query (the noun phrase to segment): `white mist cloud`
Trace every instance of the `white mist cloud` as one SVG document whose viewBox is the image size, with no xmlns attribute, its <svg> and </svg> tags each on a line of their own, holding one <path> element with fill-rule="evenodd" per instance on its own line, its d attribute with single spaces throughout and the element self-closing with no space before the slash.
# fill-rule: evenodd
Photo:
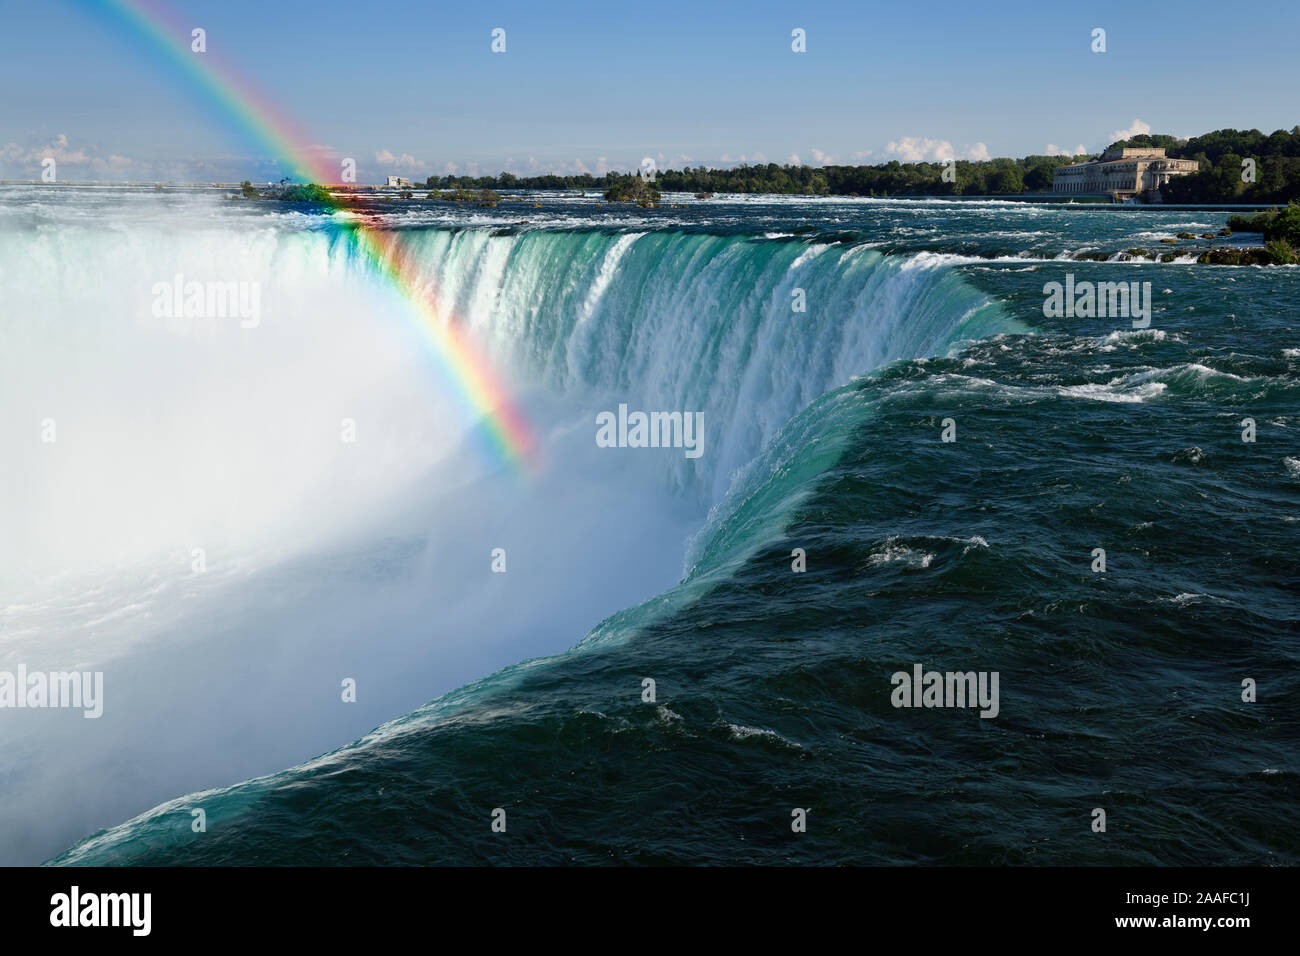
<svg viewBox="0 0 1300 956">
<path fill-rule="evenodd" d="M 1138 135 L 1148 134 L 1152 131 L 1150 124 L 1145 122 L 1138 118 L 1135 118 L 1127 129 L 1116 130 L 1111 133 L 1109 141 L 1114 142 L 1131 138 Z"/>
<path fill-rule="evenodd" d="M 766 155 L 759 151 L 751 155 L 743 154 L 735 158 L 729 154 L 724 154 L 718 159 L 717 164 L 720 168 L 750 164 L 767 163 Z"/>
<path fill-rule="evenodd" d="M 691 157 L 685 154 L 680 153 L 673 155 L 667 155 L 661 152 L 656 155 L 657 166 L 659 170 L 684 168 L 690 164 Z M 633 168 L 640 164 L 636 163 Z"/>
<path fill-rule="evenodd" d="M 187 157 L 166 160 L 144 159 L 107 151 L 95 144 L 79 140 L 66 134 L 59 134 L 53 137 L 30 135 L 25 142 L 11 141 L 0 144 L 0 178 L 26 179 L 33 180 L 41 177 L 43 159 L 54 159 L 57 181 L 70 181 L 223 182 L 232 183 L 247 179 L 257 182 L 274 182 L 286 173 L 279 163 L 264 157 L 228 154 Z M 322 161 L 338 155 L 333 146 L 314 144 L 307 148 L 314 158 Z"/>
<path fill-rule="evenodd" d="M 0 164 L 18 170 L 30 172 L 33 178 L 39 175 L 43 159 L 54 159 L 57 167 L 69 167 L 72 175 L 66 178 L 77 178 L 78 172 L 89 179 L 88 174 L 122 173 L 141 164 L 129 157 L 116 154 L 99 156 L 97 147 L 83 145 L 74 147 L 66 134 L 59 134 L 52 140 L 37 146 L 25 146 L 12 142 L 0 146 Z"/>
<path fill-rule="evenodd" d="M 885 148 L 886 154 L 906 162 L 940 162 L 957 158 L 975 161 L 988 160 L 990 156 L 986 144 L 982 142 L 966 146 L 960 151 L 956 150 L 952 143 L 945 140 L 920 137 L 902 137 L 888 143 Z"/>
<path fill-rule="evenodd" d="M 376 162 L 387 169 L 402 172 L 425 172 L 429 166 L 424 162 L 407 153 L 397 155 L 386 149 L 377 151 L 374 155 Z"/>
<path fill-rule="evenodd" d="M 1088 151 L 1082 143 L 1078 144 L 1073 150 L 1059 147 L 1054 144 L 1047 144 L 1045 154 L 1049 156 L 1062 156 L 1071 157 L 1086 154 Z"/>
</svg>

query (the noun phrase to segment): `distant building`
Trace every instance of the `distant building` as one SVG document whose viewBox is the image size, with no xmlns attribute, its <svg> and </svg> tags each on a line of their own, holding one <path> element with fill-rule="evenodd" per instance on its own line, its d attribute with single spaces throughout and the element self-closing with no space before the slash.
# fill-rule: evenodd
<svg viewBox="0 0 1300 956">
<path fill-rule="evenodd" d="M 1174 177 L 1197 172 L 1200 164 L 1194 160 L 1166 158 L 1165 148 L 1113 148 L 1105 151 L 1100 159 L 1055 168 L 1053 178 L 1053 192 L 1069 194 L 1111 194 L 1120 199 L 1131 199 L 1148 192 L 1150 198 L 1157 198 L 1153 193 Z"/>
<path fill-rule="evenodd" d="M 391 187 L 406 188 L 410 187 L 410 179 L 403 177 L 387 176 L 386 187 Z"/>
</svg>

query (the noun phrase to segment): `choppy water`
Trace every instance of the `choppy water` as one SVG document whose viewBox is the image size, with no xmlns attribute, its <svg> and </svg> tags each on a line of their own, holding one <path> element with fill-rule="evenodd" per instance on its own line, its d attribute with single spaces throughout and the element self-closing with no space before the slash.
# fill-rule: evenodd
<svg viewBox="0 0 1300 956">
<path fill-rule="evenodd" d="M 1294 313 L 1299 270 L 1070 261 L 1067 256 L 1221 229 L 1227 213 L 870 200 L 717 199 L 646 212 L 532 194 L 494 208 L 376 207 L 442 298 L 510 372 L 545 441 L 548 473 L 523 486 L 496 473 L 463 445 L 466 433 L 403 332 L 384 320 L 385 290 L 364 273 L 346 236 L 319 214 L 193 195 L 16 189 L 0 193 L 0 275 L 12 304 L 1 385 L 6 447 L 19 448 L 3 486 L 14 547 L 4 556 L 0 662 L 103 663 L 109 692 L 101 722 L 26 711 L 6 732 L 0 848 L 10 860 L 73 863 L 1298 863 L 1300 565 L 1300 338 Z M 261 339 L 228 329 L 139 329 L 140 289 L 175 271 L 262 280 L 268 307 Z M 617 404 L 705 413 L 705 455 L 593 448 L 594 414 Z M 891 673 L 924 668 L 999 673 L 1000 713 L 891 707 Z M 1151 328 L 1116 319 L 1043 317 L 1044 282 L 1151 281 Z M 21 440 L 58 397 L 60 422 L 115 436 L 52 461 Z M 359 403 L 384 442 L 357 459 L 312 436 L 312 414 L 332 422 Z M 190 574 L 188 544 L 218 538 L 214 573 Z M 511 540 L 510 572 L 490 575 L 488 547 Z M 338 677 L 359 676 L 358 703 L 339 702 Z M 791 832 L 791 809 L 807 808 L 807 833 Z M 1093 808 L 1107 810 L 1107 833 L 1091 832 Z M 493 809 L 505 809 L 507 833 L 491 832 Z M 206 811 L 207 833 L 192 832 L 192 809 Z M 1256 681 L 1258 701 L 1242 702 L 1242 679 Z M 69 382 L 69 348 L 87 350 Z"/>
</svg>

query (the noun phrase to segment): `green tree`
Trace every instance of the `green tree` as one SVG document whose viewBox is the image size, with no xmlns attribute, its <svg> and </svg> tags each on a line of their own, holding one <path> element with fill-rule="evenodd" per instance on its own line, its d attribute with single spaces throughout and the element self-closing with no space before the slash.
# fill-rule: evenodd
<svg viewBox="0 0 1300 956">
<path fill-rule="evenodd" d="M 1012 165 L 1005 165 L 995 170 L 987 182 L 987 193 L 1001 195 L 1020 193 L 1024 191 L 1024 182 L 1020 170 Z"/>
<path fill-rule="evenodd" d="M 333 201 L 328 189 L 318 184 L 296 184 L 286 188 L 276 197 L 282 201 L 291 202 L 312 202 L 327 203 Z"/>
<path fill-rule="evenodd" d="M 1300 204 L 1292 203 L 1270 220 L 1265 226 L 1263 234 L 1266 242 L 1282 241 L 1287 243 L 1294 248 L 1300 250 Z"/>
</svg>

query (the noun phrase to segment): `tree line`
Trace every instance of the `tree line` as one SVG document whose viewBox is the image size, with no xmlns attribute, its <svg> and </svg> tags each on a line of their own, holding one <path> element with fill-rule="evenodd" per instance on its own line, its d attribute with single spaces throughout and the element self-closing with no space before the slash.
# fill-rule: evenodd
<svg viewBox="0 0 1300 956">
<path fill-rule="evenodd" d="M 905 163 L 894 161 L 879 166 L 830 166 L 820 167 L 786 164 L 744 164 L 733 168 L 716 169 L 703 166 L 658 172 L 652 184 L 659 190 L 671 192 L 867 196 L 940 195 L 998 195 L 1051 190 L 1053 168 L 1076 160 L 1069 157 L 1030 156 L 1022 159 L 958 160 L 954 163 Z M 632 182 L 638 176 L 614 171 L 600 176 L 588 174 L 523 177 L 504 172 L 496 176 L 430 176 L 426 184 L 429 189 L 511 189 L 612 191 L 619 195 L 639 192 Z"/>
</svg>

